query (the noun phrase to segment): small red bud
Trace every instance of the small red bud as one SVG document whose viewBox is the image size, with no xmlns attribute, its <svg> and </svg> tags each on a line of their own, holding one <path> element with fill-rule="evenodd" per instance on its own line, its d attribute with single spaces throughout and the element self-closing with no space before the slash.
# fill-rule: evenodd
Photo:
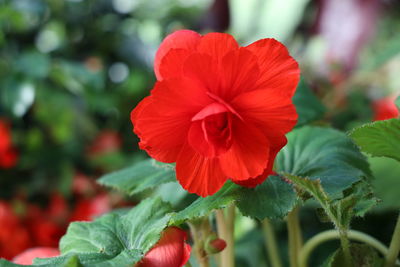
<svg viewBox="0 0 400 267">
<path fill-rule="evenodd" d="M 206 243 L 205 250 L 208 254 L 213 254 L 218 253 L 224 250 L 227 244 L 226 243 L 224 240 L 219 238 L 214 235 L 212 235 L 207 241 Z"/>
</svg>

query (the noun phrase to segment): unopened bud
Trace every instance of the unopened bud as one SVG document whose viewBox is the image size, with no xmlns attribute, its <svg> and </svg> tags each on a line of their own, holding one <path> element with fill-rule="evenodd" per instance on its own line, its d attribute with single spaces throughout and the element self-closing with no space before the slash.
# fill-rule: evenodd
<svg viewBox="0 0 400 267">
<path fill-rule="evenodd" d="M 215 254 L 220 252 L 224 250 L 227 244 L 226 243 L 224 240 L 219 238 L 215 235 L 211 235 L 207 240 L 205 246 L 205 250 L 207 253 L 208 254 Z"/>
</svg>

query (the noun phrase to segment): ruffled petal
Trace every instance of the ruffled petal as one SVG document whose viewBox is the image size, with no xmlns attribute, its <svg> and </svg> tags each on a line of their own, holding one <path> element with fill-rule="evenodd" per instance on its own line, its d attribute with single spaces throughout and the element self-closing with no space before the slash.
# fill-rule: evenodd
<svg viewBox="0 0 400 267">
<path fill-rule="evenodd" d="M 218 62 L 228 53 L 233 50 L 240 48 L 236 41 L 231 35 L 224 33 L 208 33 L 202 37 L 197 47 L 197 51 L 201 53 L 207 54 L 214 58 Z"/>
<path fill-rule="evenodd" d="M 186 233 L 179 228 L 175 227 L 168 227 L 162 234 L 161 238 L 157 243 L 145 256 L 135 267 L 157 267 L 161 266 L 178 267 L 182 267 L 186 263 L 190 256 L 190 246 L 185 243 L 186 237 Z"/>
<path fill-rule="evenodd" d="M 191 51 L 195 50 L 202 36 L 196 32 L 189 30 L 179 30 L 172 33 L 165 38 L 161 44 L 156 54 L 154 62 L 154 69 L 156 76 L 158 80 L 162 80 L 164 78 L 160 72 L 160 66 L 165 55 L 172 49 L 183 49 Z M 184 63 L 180 60 L 176 60 L 175 63 L 178 65 Z"/>
<path fill-rule="evenodd" d="M 256 127 L 251 124 L 246 123 L 235 117 L 234 116 L 232 126 L 232 135 L 233 143 L 230 149 L 219 157 L 222 169 L 226 176 L 233 180 L 246 180 L 252 177 L 255 177 L 262 174 L 268 163 L 270 146 L 266 136 Z"/>
<path fill-rule="evenodd" d="M 132 122 L 134 126 L 134 132 L 140 137 L 140 148 L 145 150 L 152 157 L 159 161 L 169 163 L 175 162 L 178 156 L 182 146 L 186 139 L 190 124 L 190 116 L 169 116 L 160 112 L 157 106 L 153 102 L 153 97 L 148 97 L 147 103 L 138 106 L 139 112 L 132 111 Z"/>
<path fill-rule="evenodd" d="M 218 158 L 208 158 L 193 150 L 190 145 L 186 144 L 179 155 L 176 164 L 176 171 L 177 179 L 184 189 L 192 193 L 194 193 L 203 197 L 216 193 L 223 185 L 227 179 L 226 175 L 221 170 Z"/>
<path fill-rule="evenodd" d="M 283 135 L 292 130 L 296 123 L 298 115 L 290 97 L 286 95 L 280 94 L 273 89 L 268 88 L 263 90 L 256 90 L 244 93 L 236 97 L 231 103 L 235 110 L 248 122 L 258 126 L 258 128 L 264 131 L 266 135 Z"/>
<path fill-rule="evenodd" d="M 244 48 L 239 48 L 241 49 L 234 50 L 225 55 L 222 61 L 221 68 L 221 75 L 222 73 L 220 92 L 214 92 L 219 96 L 226 101 L 230 100 L 240 93 L 254 89 L 260 74 L 259 69 L 257 62 L 257 59 L 251 52 Z"/>
<path fill-rule="evenodd" d="M 254 178 L 251 178 L 247 180 L 239 181 L 232 181 L 239 185 L 251 188 L 255 187 L 260 184 L 264 182 L 268 177 L 270 175 L 276 174 L 273 170 L 274 161 L 278 152 L 286 145 L 287 141 L 286 137 L 284 136 L 278 136 L 280 137 L 275 137 L 273 140 L 269 139 L 270 141 L 271 146 L 270 150 L 268 163 L 266 168 L 262 174 Z"/>
<path fill-rule="evenodd" d="M 192 50 L 180 49 L 170 49 L 166 55 L 163 58 L 159 67 L 160 78 L 157 79 L 160 80 L 179 77 L 182 77 L 183 65 L 185 61 L 193 52 Z"/>
<path fill-rule="evenodd" d="M 257 88 L 274 88 L 281 93 L 290 97 L 294 95 L 300 76 L 300 70 L 296 61 L 290 56 L 286 47 L 282 44 L 274 39 L 262 39 L 255 42 L 245 48 L 249 50 L 257 57 L 261 75 L 257 83 Z"/>
<path fill-rule="evenodd" d="M 157 82 L 151 93 L 155 106 L 157 106 L 158 111 L 164 115 L 175 116 L 193 116 L 206 105 L 212 103 L 212 99 L 207 95 L 207 89 L 199 83 L 190 79 L 182 78 L 164 80 L 160 82 Z"/>
</svg>

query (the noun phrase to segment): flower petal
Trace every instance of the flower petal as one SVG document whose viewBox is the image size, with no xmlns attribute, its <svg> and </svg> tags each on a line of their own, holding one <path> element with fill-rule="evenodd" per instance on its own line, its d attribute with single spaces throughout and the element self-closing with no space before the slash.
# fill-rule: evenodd
<svg viewBox="0 0 400 267">
<path fill-rule="evenodd" d="M 202 37 L 197 47 L 198 52 L 207 54 L 213 57 L 218 62 L 228 53 L 233 50 L 240 48 L 236 41 L 231 35 L 224 33 L 208 33 Z"/>
<path fill-rule="evenodd" d="M 270 146 L 266 136 L 256 127 L 251 124 L 243 122 L 239 118 L 233 117 L 232 130 L 232 135 L 233 143 L 229 151 L 219 157 L 222 169 L 226 176 L 233 180 L 244 180 L 261 175 L 268 163 Z"/>
<path fill-rule="evenodd" d="M 170 49 L 166 55 L 162 58 L 161 63 L 158 68 L 160 77 L 157 76 L 158 80 L 180 77 L 182 76 L 183 65 L 185 61 L 193 52 L 192 50 L 180 49 Z"/>
<path fill-rule="evenodd" d="M 157 267 L 161 266 L 178 267 L 183 267 L 189 259 L 190 255 L 190 246 L 185 243 L 186 237 L 186 233 L 179 228 L 175 227 L 168 227 L 162 234 L 161 238 L 157 243 L 145 256 L 136 266 L 139 267 Z"/>
<path fill-rule="evenodd" d="M 233 99 L 237 95 L 245 91 L 253 90 L 259 77 L 260 73 L 257 62 L 257 59 L 251 52 L 244 48 L 240 48 L 240 49 L 232 51 L 225 55 L 222 61 L 221 67 L 222 78 L 220 92 L 214 92 L 226 101 Z"/>
<path fill-rule="evenodd" d="M 181 151 L 176 163 L 176 174 L 179 182 L 185 190 L 199 195 L 203 197 L 214 194 L 216 192 L 223 186 L 227 179 L 226 175 L 221 170 L 218 158 L 208 158 L 193 150 L 187 143 Z"/>
<path fill-rule="evenodd" d="M 153 102 L 153 97 L 148 97 L 147 104 L 137 106 L 140 110 L 138 112 L 132 111 L 132 122 L 134 126 L 134 131 L 139 137 L 141 141 L 140 144 L 140 148 L 145 150 L 152 157 L 159 161 L 169 163 L 175 162 L 179 154 L 181 147 L 185 141 L 190 124 L 190 116 L 168 116 L 159 112 L 157 107 Z"/>
<path fill-rule="evenodd" d="M 259 89 L 267 87 L 272 88 L 276 88 L 281 93 L 291 97 L 293 96 L 300 77 L 300 70 L 296 61 L 290 56 L 286 47 L 282 44 L 274 39 L 262 39 L 255 42 L 245 48 L 249 50 L 258 58 L 258 63 L 261 74 L 260 78 L 257 84 Z"/>
<path fill-rule="evenodd" d="M 248 122 L 258 126 L 259 129 L 265 129 L 265 133 L 267 136 L 272 134 L 276 136 L 279 134 L 283 135 L 292 130 L 296 123 L 298 115 L 297 115 L 296 110 L 291 98 L 289 96 L 281 94 L 274 88 L 268 88 L 263 90 L 256 90 L 244 93 L 236 97 L 231 103 L 235 110 Z"/>
<path fill-rule="evenodd" d="M 267 179 L 269 175 L 273 175 L 274 173 L 273 169 L 274 161 L 278 152 L 286 145 L 287 141 L 286 137 L 284 136 L 281 136 L 277 137 L 273 140 L 269 140 L 271 144 L 268 163 L 266 168 L 262 174 L 254 178 L 248 179 L 249 180 L 237 181 L 232 181 L 239 185 L 247 187 L 252 188 L 262 183 Z"/>
<path fill-rule="evenodd" d="M 165 38 L 161 44 L 156 54 L 154 62 L 154 69 L 156 76 L 158 80 L 162 80 L 164 78 L 160 72 L 160 66 L 165 55 L 172 49 L 180 48 L 193 51 L 196 49 L 197 45 L 201 38 L 201 35 L 193 31 L 187 30 L 179 30 L 172 33 Z M 183 64 L 183 61 L 176 61 L 176 64 Z"/>
</svg>

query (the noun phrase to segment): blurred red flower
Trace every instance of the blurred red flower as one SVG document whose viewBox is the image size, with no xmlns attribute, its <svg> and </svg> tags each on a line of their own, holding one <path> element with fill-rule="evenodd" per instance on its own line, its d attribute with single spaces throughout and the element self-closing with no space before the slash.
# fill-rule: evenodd
<svg viewBox="0 0 400 267">
<path fill-rule="evenodd" d="M 55 248 L 43 247 L 36 247 L 34 248 L 30 248 L 18 255 L 13 258 L 13 262 L 17 264 L 25 265 L 29 265 L 33 264 L 33 260 L 36 258 L 46 258 L 59 256 L 60 254 L 59 250 Z"/>
<path fill-rule="evenodd" d="M 382 98 L 378 100 L 375 100 L 372 105 L 374 113 L 374 117 L 373 119 L 374 121 L 385 120 L 399 117 L 400 115 L 399 111 L 395 104 L 395 101 L 396 97 L 390 96 L 388 97 Z"/>
<path fill-rule="evenodd" d="M 162 234 L 161 238 L 157 243 L 144 257 L 135 267 L 159 267 L 163 266 L 174 267 L 181 267 L 186 264 L 190 257 L 191 246 L 185 243 L 186 239 L 186 233 L 182 229 L 175 227 L 168 227 Z"/>
<path fill-rule="evenodd" d="M 23 251 L 31 246 L 31 244 L 28 231 L 24 227 L 21 223 L 19 219 L 15 214 L 12 208 L 9 204 L 4 202 L 0 202 L 0 258 L 11 259 L 15 255 Z"/>
<path fill-rule="evenodd" d="M 218 191 L 228 179 L 245 186 L 253 187 L 265 180 L 272 171 L 273 162 L 277 153 L 287 142 L 285 134 L 293 128 L 297 120 L 297 113 L 291 99 L 298 83 L 300 74 L 297 62 L 290 56 L 285 46 L 273 39 L 263 39 L 241 48 L 230 34 L 210 33 L 202 36 L 195 32 L 187 30 L 180 30 L 166 37 L 156 54 L 154 70 L 158 80 L 149 96 L 142 100 L 131 114 L 134 131 L 140 138 L 140 148 L 146 150 L 149 155 L 159 161 L 169 163 L 176 162 L 177 179 L 186 190 L 204 197 Z"/>
<path fill-rule="evenodd" d="M 10 168 L 16 165 L 18 155 L 16 150 L 13 146 L 11 141 L 12 141 L 9 124 L 0 119 L 0 168 Z"/>
<path fill-rule="evenodd" d="M 103 130 L 95 139 L 92 144 L 89 148 L 87 153 L 91 156 L 99 155 L 100 154 L 105 154 L 117 151 L 121 148 L 122 143 L 122 139 L 119 133 L 115 131 L 111 130 Z"/>
</svg>

